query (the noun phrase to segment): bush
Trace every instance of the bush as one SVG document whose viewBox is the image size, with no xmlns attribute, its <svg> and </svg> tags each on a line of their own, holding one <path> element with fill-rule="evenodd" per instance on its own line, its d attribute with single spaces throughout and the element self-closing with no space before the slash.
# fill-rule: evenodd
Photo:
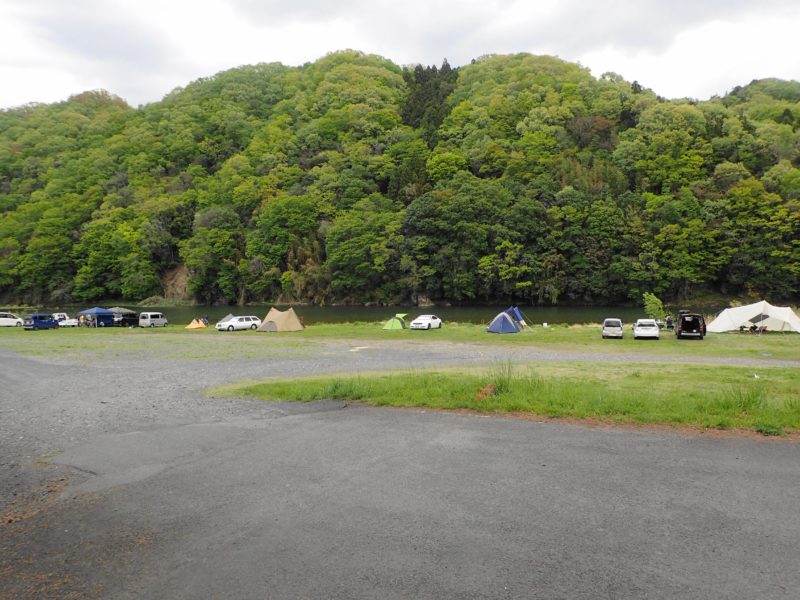
<svg viewBox="0 0 800 600">
<path fill-rule="evenodd" d="M 643 305 L 645 313 L 650 317 L 654 319 L 662 319 L 665 315 L 665 310 L 662 301 L 652 293 L 646 292 L 643 295 Z"/>
</svg>

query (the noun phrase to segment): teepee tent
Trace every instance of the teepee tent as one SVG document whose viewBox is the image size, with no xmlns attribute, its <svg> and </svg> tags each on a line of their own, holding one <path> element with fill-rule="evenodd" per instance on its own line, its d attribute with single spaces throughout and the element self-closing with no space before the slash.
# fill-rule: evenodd
<svg viewBox="0 0 800 600">
<path fill-rule="evenodd" d="M 284 312 L 272 307 L 262 321 L 262 325 L 258 327 L 258 331 L 277 332 L 287 332 L 304 330 L 304 328 L 293 308 L 289 308 Z"/>
<path fill-rule="evenodd" d="M 507 333 L 520 333 L 520 327 L 516 319 L 511 316 L 508 311 L 503 311 L 496 315 L 487 328 L 487 332 L 504 334 Z"/>
<path fill-rule="evenodd" d="M 405 329 L 406 325 L 404 319 L 407 315 L 407 313 L 397 313 L 386 322 L 383 327 L 384 330 L 396 330 Z"/>
<path fill-rule="evenodd" d="M 750 305 L 724 309 L 707 327 L 708 332 L 718 333 L 728 331 L 737 331 L 743 328 L 758 327 L 768 331 L 777 331 L 782 332 L 791 331 L 800 333 L 800 318 L 788 307 L 775 307 L 764 300 Z"/>
</svg>

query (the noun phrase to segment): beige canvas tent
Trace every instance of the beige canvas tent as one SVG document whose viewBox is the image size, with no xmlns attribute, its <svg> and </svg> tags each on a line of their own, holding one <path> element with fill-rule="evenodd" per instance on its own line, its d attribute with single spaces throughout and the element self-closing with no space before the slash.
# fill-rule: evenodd
<svg viewBox="0 0 800 600">
<path fill-rule="evenodd" d="M 278 332 L 287 332 L 304 330 L 304 328 L 293 308 L 283 311 L 278 310 L 272 307 L 262 321 L 261 325 L 257 331 Z"/>
<path fill-rule="evenodd" d="M 763 331 L 794 332 L 800 333 L 800 318 L 788 307 L 775 307 L 764 300 L 750 305 L 724 309 L 707 327 L 708 332 L 716 333 L 728 331 L 737 331 L 750 328 L 754 326 Z"/>
</svg>

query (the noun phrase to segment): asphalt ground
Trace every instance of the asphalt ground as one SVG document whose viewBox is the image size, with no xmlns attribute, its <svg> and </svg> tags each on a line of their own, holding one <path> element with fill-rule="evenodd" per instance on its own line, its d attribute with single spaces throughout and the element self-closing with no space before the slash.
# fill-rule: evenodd
<svg viewBox="0 0 800 600">
<path fill-rule="evenodd" d="M 418 410 L 381 409 L 331 402 L 300 404 L 213 398 L 202 391 L 212 385 L 267 376 L 479 363 L 502 357 L 500 350 L 464 345 L 359 345 L 333 341 L 272 359 L 220 364 L 193 360 L 163 360 L 144 351 L 120 361 L 112 357 L 89 364 L 28 358 L 0 349 L 0 598 L 797 598 L 800 590 L 800 444 L 789 441 L 695 435 L 665 430 L 606 428 L 545 420 L 541 422 Z"/>
</svg>

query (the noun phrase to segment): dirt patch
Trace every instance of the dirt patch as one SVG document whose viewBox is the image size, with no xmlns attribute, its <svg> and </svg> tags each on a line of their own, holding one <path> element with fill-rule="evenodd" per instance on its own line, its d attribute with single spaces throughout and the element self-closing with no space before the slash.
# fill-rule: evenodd
<svg viewBox="0 0 800 600">
<path fill-rule="evenodd" d="M 183 300 L 188 298 L 188 282 L 189 272 L 185 265 L 180 265 L 166 272 L 162 278 L 162 284 L 164 291 L 164 298 L 172 300 Z"/>
<path fill-rule="evenodd" d="M 61 491 L 67 484 L 66 478 L 50 482 L 29 496 L 16 501 L 4 514 L 0 528 L 3 544 L 0 554 L 0 580 L 3 592 L 0 596 L 20 600 L 38 600 L 43 598 L 76 599 L 91 599 L 107 597 L 102 584 L 96 581 L 98 574 L 110 573 L 122 568 L 137 549 L 150 544 L 152 535 L 147 532 L 135 532 L 135 536 L 123 530 L 111 529 L 105 535 L 122 540 L 119 544 L 104 545 L 95 533 L 81 534 L 79 524 L 85 522 L 87 511 L 96 508 L 101 498 L 95 494 L 59 501 Z"/>
<path fill-rule="evenodd" d="M 68 484 L 67 479 L 62 477 L 47 482 L 27 496 L 17 498 L 13 501 L 0 512 L 0 526 L 10 525 L 25 520 L 31 519 L 57 502 L 61 494 Z"/>
</svg>

